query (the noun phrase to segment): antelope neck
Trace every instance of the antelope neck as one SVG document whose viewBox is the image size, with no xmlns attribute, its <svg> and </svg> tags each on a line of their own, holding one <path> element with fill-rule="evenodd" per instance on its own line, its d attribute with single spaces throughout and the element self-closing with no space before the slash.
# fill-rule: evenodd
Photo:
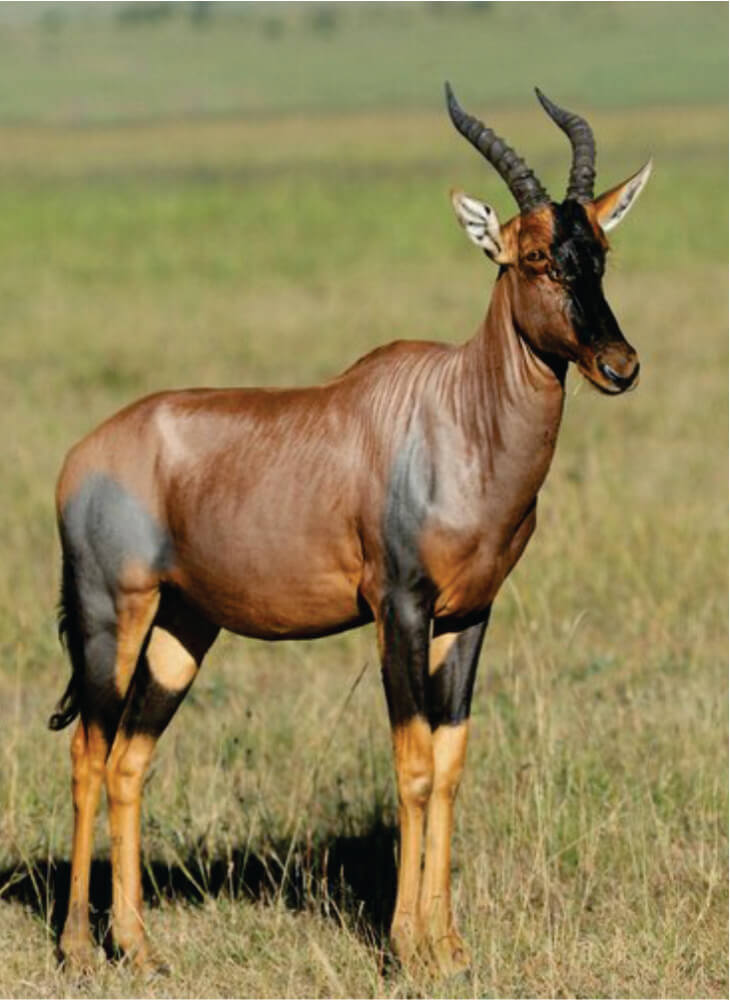
<svg viewBox="0 0 730 1000">
<path fill-rule="evenodd" d="M 519 448 L 533 437 L 555 441 L 562 413 L 567 362 L 556 357 L 543 355 L 530 345 L 518 328 L 513 315 L 507 282 L 504 275 L 497 280 L 486 316 L 475 336 L 462 347 L 462 378 L 466 387 L 465 398 L 469 400 L 471 413 L 465 415 L 477 433 L 485 438 L 491 452 L 509 446 Z"/>
</svg>

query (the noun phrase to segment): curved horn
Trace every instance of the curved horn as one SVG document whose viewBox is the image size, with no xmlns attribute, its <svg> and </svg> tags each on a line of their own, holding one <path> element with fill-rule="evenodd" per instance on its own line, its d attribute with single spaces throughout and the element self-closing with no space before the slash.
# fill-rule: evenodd
<svg viewBox="0 0 730 1000">
<path fill-rule="evenodd" d="M 536 87 L 535 92 L 543 108 L 551 118 L 568 135 L 573 151 L 573 159 L 565 198 L 584 203 L 593 200 L 594 194 L 595 166 L 595 142 L 591 128 L 582 117 L 559 107 L 552 102 Z"/>
<path fill-rule="evenodd" d="M 455 127 L 495 168 L 507 184 L 523 215 L 538 205 L 551 201 L 549 196 L 534 174 L 509 146 L 489 128 L 476 118 L 468 114 L 460 107 L 448 82 L 445 82 L 445 89 L 448 112 Z"/>
</svg>

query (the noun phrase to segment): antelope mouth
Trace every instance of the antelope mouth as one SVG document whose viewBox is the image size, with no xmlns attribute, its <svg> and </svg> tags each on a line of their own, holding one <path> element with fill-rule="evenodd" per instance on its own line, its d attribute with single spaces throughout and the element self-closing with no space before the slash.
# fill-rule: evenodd
<svg viewBox="0 0 730 1000">
<path fill-rule="evenodd" d="M 619 395 L 636 388 L 639 383 L 640 364 L 638 360 L 629 375 L 622 375 L 614 370 L 611 366 L 597 360 L 590 368 L 579 365 L 581 373 L 596 389 L 607 395 Z"/>
</svg>

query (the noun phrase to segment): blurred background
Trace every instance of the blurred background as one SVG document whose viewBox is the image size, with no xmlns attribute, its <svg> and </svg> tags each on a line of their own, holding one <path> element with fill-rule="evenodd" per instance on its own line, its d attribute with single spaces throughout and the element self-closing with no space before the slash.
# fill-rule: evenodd
<svg viewBox="0 0 730 1000">
<path fill-rule="evenodd" d="M 515 211 L 506 187 L 451 126 L 443 107 L 443 80 L 450 79 L 462 103 L 512 143 L 558 200 L 563 197 L 570 160 L 568 142 L 535 102 L 533 86 L 591 120 L 598 144 L 598 192 L 624 179 L 653 155 L 655 171 L 641 199 L 612 239 L 606 294 L 642 364 L 641 386 L 623 399 L 605 399 L 571 375 L 559 450 L 541 499 L 536 536 L 496 604 L 477 683 L 470 761 L 460 799 L 454 854 L 457 914 L 475 957 L 470 976 L 438 988 L 450 995 L 727 996 L 727 297 L 728 9 L 725 3 L 414 3 L 410 4 L 0 3 L 0 465 L 0 651 L 0 995 L 424 995 L 435 987 L 410 980 L 388 961 L 384 938 L 393 892 L 394 802 L 388 731 L 371 629 L 320 642 L 276 645 L 222 638 L 161 745 L 145 801 L 144 854 L 149 927 L 176 971 L 165 984 L 140 983 L 127 968 L 105 965 L 82 987 L 58 973 L 53 949 L 68 890 L 71 812 L 67 739 L 44 729 L 69 670 L 54 636 L 59 556 L 52 508 L 55 477 L 70 444 L 115 410 L 147 391 L 198 384 L 304 384 L 328 378 L 377 345 L 401 336 L 462 342 L 474 332 L 486 308 L 495 272 L 454 223 L 447 194 L 453 185 L 491 202 L 504 221 Z M 100 820 L 93 891 L 98 939 L 104 936 L 108 891 L 106 824 Z"/>
</svg>

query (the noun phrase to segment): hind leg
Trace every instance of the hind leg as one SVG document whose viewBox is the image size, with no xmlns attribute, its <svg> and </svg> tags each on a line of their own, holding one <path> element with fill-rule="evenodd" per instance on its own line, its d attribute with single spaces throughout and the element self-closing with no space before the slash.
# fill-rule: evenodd
<svg viewBox="0 0 730 1000">
<path fill-rule="evenodd" d="M 99 726 L 93 723 L 88 725 L 81 719 L 77 725 L 71 744 L 72 774 L 72 791 L 74 815 L 69 906 L 59 946 L 63 960 L 83 971 L 93 965 L 93 952 L 88 919 L 90 866 L 94 826 L 108 745 Z"/>
<path fill-rule="evenodd" d="M 117 600 L 116 616 L 113 607 L 100 597 L 92 606 L 96 613 L 93 629 L 84 639 L 86 673 L 81 700 L 81 717 L 71 743 L 74 820 L 69 907 L 60 942 L 61 955 L 67 963 L 83 970 L 93 963 L 93 951 L 88 922 L 89 880 L 95 818 L 110 744 L 121 715 L 123 703 L 138 655 L 157 608 L 159 595 L 156 589 L 141 593 L 121 593 Z M 91 610 L 87 608 L 87 621 L 92 618 Z"/>
<path fill-rule="evenodd" d="M 142 920 L 142 896 L 140 854 L 140 832 L 141 798 L 144 778 L 158 739 L 168 724 L 192 683 L 205 654 L 217 635 L 218 629 L 176 598 L 166 594 L 163 600 L 146 649 L 134 678 L 131 692 L 108 759 L 106 775 L 110 819 L 113 892 L 112 930 L 115 943 L 135 964 L 159 969 L 162 964 L 151 955 Z"/>
</svg>

